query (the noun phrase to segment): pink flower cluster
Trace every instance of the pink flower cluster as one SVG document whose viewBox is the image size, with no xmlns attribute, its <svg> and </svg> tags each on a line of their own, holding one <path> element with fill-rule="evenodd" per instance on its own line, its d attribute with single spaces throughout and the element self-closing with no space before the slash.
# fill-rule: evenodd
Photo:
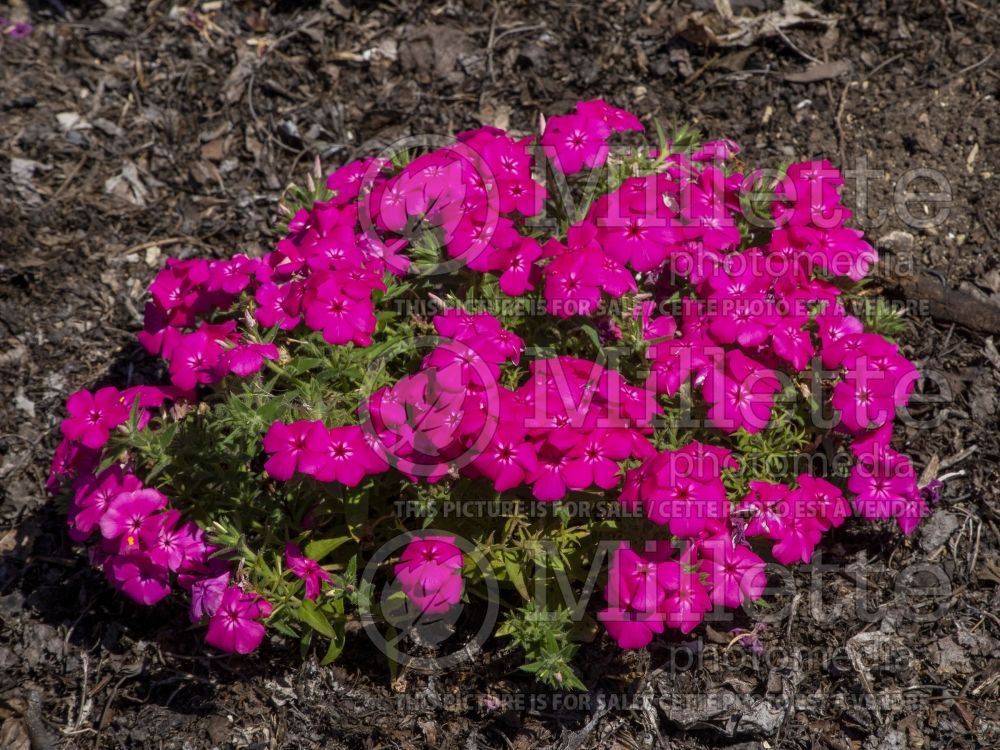
<svg viewBox="0 0 1000 750">
<path fill-rule="evenodd" d="M 77 392 L 70 398 L 49 486 L 72 480 L 71 534 L 81 541 L 101 532 L 93 553 L 113 583 L 137 601 L 152 604 L 169 593 L 171 576 L 192 594 L 191 618 L 209 618 L 209 643 L 243 653 L 259 644 L 271 606 L 236 584 L 201 531 L 121 465 L 94 475 L 110 435 L 138 411 L 140 429 L 167 398 L 193 400 L 199 389 L 233 375 L 246 378 L 285 354 L 273 341 L 293 343 L 292 331 L 315 330 L 332 346 L 368 347 L 382 332 L 377 303 L 391 276 L 406 277 L 417 250 L 440 249 L 441 260 L 494 276 L 506 296 L 536 295 L 557 319 L 590 318 L 603 341 L 621 340 L 628 325 L 639 328 L 650 375 L 638 385 L 598 363 L 564 355 L 530 361 L 526 378 L 517 379 L 526 343 L 491 314 L 447 309 L 432 319 L 438 338 L 416 371 L 376 391 L 359 406 L 356 424 L 329 426 L 318 420 L 274 421 L 263 438 L 266 473 L 281 482 L 299 475 L 352 488 L 391 469 L 410 481 L 486 480 L 500 493 L 520 489 L 547 503 L 593 488 L 613 493 L 672 538 L 642 551 L 623 545 L 614 555 L 601 619 L 623 648 L 640 647 L 668 626 L 689 632 L 713 606 L 736 607 L 760 597 L 765 587 L 763 545 L 780 563 L 809 562 L 821 537 L 853 512 L 867 518 L 894 518 L 906 534 L 927 511 L 909 458 L 890 449 L 894 412 L 907 404 L 919 374 L 898 348 L 846 311 L 839 277 L 858 281 L 878 259 L 841 202 L 842 175 L 825 160 L 792 164 L 773 185 L 733 164 L 738 145 L 716 140 L 691 153 L 650 151 L 653 173 L 628 178 L 592 203 L 559 237 L 541 238 L 527 220 L 543 211 L 550 194 L 535 177 L 546 164 L 566 176 L 606 165 L 614 134 L 644 129 L 634 115 L 597 100 L 579 103 L 574 113 L 548 119 L 537 143 L 488 127 L 458 134 L 453 144 L 421 153 L 400 168 L 378 158 L 349 163 L 326 179 L 333 197 L 297 211 L 274 250 L 260 259 L 171 260 L 152 283 L 140 342 L 169 363 L 170 387 Z M 817 401 L 831 403 L 837 415 L 836 435 L 856 456 L 846 489 L 805 474 L 786 484 L 752 481 L 743 499 L 727 497 L 726 474 L 748 470 L 729 449 L 696 441 L 670 451 L 654 448 L 654 423 L 662 402 L 688 386 L 718 438 L 765 430 L 785 395 L 794 398 L 817 357 L 826 371 Z M 406 594 L 424 612 L 441 613 L 461 599 L 463 556 L 452 537 L 426 537 L 412 540 L 394 571 Z M 333 578 L 291 542 L 283 558 L 312 601 Z M 775 227 L 763 232 L 746 207 L 763 191 Z M 603 303 L 633 294 L 633 317 L 605 315 Z"/>
<path fill-rule="evenodd" d="M 588 361 L 565 357 L 530 362 L 530 378 L 514 391 L 498 383 L 501 365 L 518 362 L 524 343 L 487 313 L 471 314 L 452 308 L 433 319 L 442 341 L 424 360 L 422 370 L 376 392 L 360 410 L 365 425 L 325 428 L 320 422 L 274 423 L 263 443 L 270 456 L 264 468 L 277 479 L 289 479 L 295 472 L 354 487 L 364 476 L 385 471 L 390 465 L 413 481 L 435 482 L 449 475 L 489 479 L 499 493 L 528 484 L 537 500 L 556 501 L 572 490 L 617 487 L 622 462 L 651 455 L 654 451 L 647 437 L 652 434 L 651 422 L 658 409 L 652 394 L 627 383 L 619 373 Z"/>
<path fill-rule="evenodd" d="M 71 536 L 78 541 L 87 541 L 96 530 L 101 536 L 91 550 L 91 561 L 103 568 L 110 583 L 141 605 L 154 605 L 171 593 L 171 578 L 191 593 L 191 615 L 193 622 L 209 617 L 208 643 L 224 649 L 246 653 L 257 647 L 265 631 L 257 621 L 267 607 L 267 603 L 245 594 L 230 582 L 229 565 L 210 556 L 217 550 L 207 543 L 204 532 L 194 523 L 182 521 L 180 511 L 169 508 L 167 498 L 155 489 L 144 487 L 138 478 L 119 465 L 114 465 L 98 475 L 81 475 L 74 481 L 70 514 Z"/>
<path fill-rule="evenodd" d="M 545 189 L 531 177 L 530 139 L 515 140 L 493 127 L 458 134 L 456 143 L 418 157 L 394 175 L 388 162 L 371 159 L 346 165 L 328 177 L 327 185 L 335 197 L 298 211 L 289 223 L 289 232 L 263 260 L 238 255 L 226 261 L 171 260 L 150 288 L 153 299 L 147 306 L 141 341 L 150 352 L 169 360 L 172 382 L 183 389 L 216 382 L 230 372 L 243 377 L 258 371 L 265 360 L 279 356 L 274 345 L 244 342 L 233 320 L 216 325 L 204 321 L 212 312 L 229 310 L 240 293 L 251 295 L 256 303 L 252 314 L 261 326 L 291 330 L 303 323 L 333 345 L 369 346 L 376 324 L 373 294 L 385 290 L 383 274 L 405 275 L 411 263 L 405 253 L 420 228 L 436 231 L 447 255 L 475 271 L 499 273 L 502 288 L 511 295 L 532 289 L 538 274 L 534 262 L 542 255 L 539 243 L 518 231 L 518 222 L 539 212 L 547 195 Z"/>
<path fill-rule="evenodd" d="M 400 562 L 393 567 L 396 578 L 405 594 L 420 611 L 429 615 L 443 614 L 460 601 L 463 590 L 461 571 L 464 561 L 462 551 L 456 546 L 454 537 L 438 536 L 424 536 L 412 540 L 400 555 Z"/>
<path fill-rule="evenodd" d="M 853 505 L 857 514 L 869 519 L 894 518 L 903 533 L 910 534 L 929 509 L 918 487 L 916 471 L 908 457 L 893 450 L 888 446 L 891 435 L 891 422 L 853 442 L 851 448 L 857 460 L 848 479 L 847 489 L 854 494 Z"/>
<path fill-rule="evenodd" d="M 640 553 L 624 543 L 613 553 L 605 595 L 608 606 L 597 615 L 621 648 L 642 648 L 657 634 L 663 633 L 666 625 L 688 634 L 716 604 L 733 608 L 760 598 L 766 586 L 765 562 L 746 546 L 735 542 L 720 528 L 711 533 L 700 535 L 678 552 L 667 539 L 651 543 Z"/>
<path fill-rule="evenodd" d="M 764 562 L 751 548 L 748 539 L 762 537 L 773 541 L 772 554 L 780 563 L 807 562 L 824 532 L 841 524 L 851 511 L 839 489 L 827 481 L 807 475 L 799 475 L 797 488 L 757 481 L 750 482 L 751 493 L 734 507 L 730 505 L 722 479 L 723 470 L 736 470 L 738 465 L 728 450 L 693 442 L 681 449 L 656 453 L 627 473 L 620 501 L 630 508 L 641 506 L 652 523 L 668 527 L 671 537 L 684 543 L 674 558 L 671 544 L 664 542 L 652 552 L 638 553 L 624 548 L 614 560 L 606 596 L 609 607 L 600 617 L 623 648 L 641 647 L 667 625 L 688 633 L 716 603 L 731 608 L 760 597 L 765 587 Z"/>
<path fill-rule="evenodd" d="M 146 304 L 144 329 L 138 336 L 140 343 L 152 354 L 162 356 L 169 364 L 169 372 L 173 385 L 190 392 L 199 385 L 216 383 L 228 374 L 246 377 L 260 370 L 265 359 L 278 359 L 277 346 L 248 341 L 238 332 L 235 319 L 216 324 L 203 320 L 216 311 L 229 309 L 263 266 L 261 260 L 252 260 L 243 255 L 237 255 L 226 261 L 188 260 L 168 259 L 166 268 L 159 273 L 150 287 L 151 301 Z"/>
<path fill-rule="evenodd" d="M 137 386 L 121 391 L 112 387 L 105 387 L 93 392 L 82 390 L 74 392 L 67 400 L 66 408 L 69 415 L 60 425 L 63 438 L 55 453 L 47 483 L 48 490 L 54 494 L 64 481 L 92 474 L 100 460 L 101 451 L 110 439 L 112 432 L 127 423 L 134 409 L 138 417 L 137 427 L 142 430 L 148 423 L 152 410 L 161 407 L 165 401 L 186 397 L 183 392 L 173 387 Z"/>
<path fill-rule="evenodd" d="M 77 542 L 88 542 L 97 534 L 97 541 L 90 547 L 91 561 L 102 568 L 110 584 L 140 604 L 154 605 L 170 594 L 173 580 L 191 594 L 191 620 L 210 619 L 206 642 L 224 650 L 248 653 L 256 648 L 264 637 L 264 626 L 258 621 L 270 613 L 269 603 L 231 583 L 230 564 L 212 555 L 219 550 L 208 543 L 204 531 L 194 523 L 183 520 L 180 511 L 169 507 L 168 498 L 156 489 L 147 487 L 124 465 L 116 463 L 98 473 L 101 453 L 112 432 L 127 422 L 134 409 L 138 411 L 138 429 L 146 427 L 153 412 L 167 401 L 184 397 L 185 393 L 174 387 L 139 386 L 122 391 L 109 387 L 93 392 L 79 391 L 70 396 L 67 405 L 68 417 L 60 424 L 64 438 L 54 458 L 47 487 L 54 492 L 67 482 L 71 491 L 68 514 L 69 536 Z"/>
<path fill-rule="evenodd" d="M 609 105 L 600 99 L 578 103 L 575 114 L 553 117 L 548 119 L 540 142 L 547 156 L 556 168 L 568 175 L 580 172 L 583 168 L 598 169 L 606 163 L 609 152 L 609 138 L 613 132 L 635 131 L 642 132 L 644 128 L 638 119 L 632 114 Z"/>
<path fill-rule="evenodd" d="M 269 475 L 281 480 L 289 480 L 296 473 L 310 476 L 322 482 L 338 482 L 354 488 L 365 476 L 388 471 L 388 465 L 370 445 L 360 426 L 344 426 L 326 429 L 321 421 L 300 421 L 289 424 L 277 422 L 272 424 L 263 441 L 264 450 L 271 454 L 264 466 Z"/>
</svg>

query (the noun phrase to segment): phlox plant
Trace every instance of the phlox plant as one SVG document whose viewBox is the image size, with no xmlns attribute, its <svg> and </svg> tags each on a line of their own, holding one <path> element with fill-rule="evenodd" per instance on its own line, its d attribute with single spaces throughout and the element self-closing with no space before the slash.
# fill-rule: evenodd
<svg viewBox="0 0 1000 750">
<path fill-rule="evenodd" d="M 504 620 L 496 633 L 525 651 L 524 668 L 548 683 L 583 687 L 571 664 L 577 645 L 600 625 L 623 649 L 642 648 L 668 630 L 690 633 L 709 614 L 759 602 L 767 591 L 767 565 L 808 562 L 825 534 L 850 518 L 891 519 L 908 535 L 927 510 L 910 458 L 891 447 L 894 416 L 909 400 L 919 375 L 889 336 L 902 330 L 897 316 L 850 312 L 877 258 L 840 199 L 842 176 L 828 161 L 800 161 L 768 175 L 745 164 L 731 140 L 702 143 L 691 130 L 648 135 L 638 117 L 595 99 L 543 122 L 538 137 L 518 137 L 490 126 L 459 133 L 450 145 L 355 161 L 286 195 L 283 235 L 264 257 L 169 260 L 150 286 L 140 344 L 165 363 L 160 383 L 73 393 L 48 485 L 66 499 L 69 536 L 86 546 L 111 585 L 140 604 L 155 605 L 180 590 L 211 648 L 249 654 L 272 629 L 328 663 L 341 654 L 352 621 L 388 622 L 390 606 L 372 602 L 374 587 L 386 584 L 422 615 L 442 615 L 487 596 L 486 579 L 496 581 Z M 566 579 L 580 591 L 611 542 L 591 606 L 573 609 L 557 595 Z M 448 501 L 500 500 L 501 513 L 444 513 Z M 375 552 L 402 534 L 407 541 L 366 575 Z M 600 513 L 571 513 L 580 499 L 602 503 Z"/>
</svg>

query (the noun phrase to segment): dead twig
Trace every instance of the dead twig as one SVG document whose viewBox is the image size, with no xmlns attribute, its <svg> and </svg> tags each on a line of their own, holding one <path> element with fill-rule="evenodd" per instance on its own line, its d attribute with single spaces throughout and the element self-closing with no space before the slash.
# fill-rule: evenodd
<svg viewBox="0 0 1000 750">
<path fill-rule="evenodd" d="M 977 62 L 961 69 L 950 78 L 948 80 L 949 83 L 982 66 L 989 62 L 995 54 L 995 50 L 991 50 L 984 58 Z"/>
<path fill-rule="evenodd" d="M 789 37 L 779 27 L 775 26 L 774 29 L 778 36 L 793 50 L 801 56 L 811 62 L 818 64 L 822 64 L 823 61 L 809 54 L 795 45 Z"/>
<path fill-rule="evenodd" d="M 89 156 L 85 155 L 74 165 L 54 194 L 48 199 L 48 203 L 52 203 L 56 202 L 71 182 L 78 174 L 88 160 Z"/>
<path fill-rule="evenodd" d="M 967 328 L 987 333 L 1000 334 L 1000 306 L 974 298 L 965 293 L 946 286 L 926 275 L 887 277 L 887 283 L 906 298 L 926 301 L 931 316 L 942 321 L 956 323 Z"/>
</svg>

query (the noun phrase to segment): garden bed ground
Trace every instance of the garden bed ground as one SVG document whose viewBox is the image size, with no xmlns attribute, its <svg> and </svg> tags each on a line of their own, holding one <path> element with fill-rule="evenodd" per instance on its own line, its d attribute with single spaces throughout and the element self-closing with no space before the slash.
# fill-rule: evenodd
<svg viewBox="0 0 1000 750">
<path fill-rule="evenodd" d="M 869 182 L 869 209 L 888 209 L 899 178 L 914 167 L 938 170 L 954 195 L 947 218 L 925 231 L 906 224 L 896 211 L 857 224 L 964 294 L 1000 299 L 999 107 L 1000 11 L 986 0 L 826 3 L 840 15 L 832 26 L 796 26 L 745 47 L 701 46 L 674 35 L 688 8 L 678 3 L 425 3 L 278 3 L 66 2 L 66 17 L 48 17 L 61 3 L 37 2 L 34 34 L 22 39 L 0 38 L 0 720 L 2 748 L 401 747 L 661 747 L 943 748 L 1000 746 L 1000 522 L 999 354 L 987 336 L 934 320 L 917 309 L 904 340 L 905 353 L 923 369 L 939 370 L 950 396 L 920 413 L 942 420 L 934 430 L 905 429 L 906 449 L 922 468 L 938 456 L 943 472 L 965 471 L 947 483 L 939 509 L 908 539 L 885 527 L 849 523 L 827 542 L 824 561 L 832 566 L 813 595 L 809 570 L 798 571 L 786 616 L 763 631 L 764 657 L 755 664 L 712 630 L 662 642 L 649 652 L 622 654 L 599 637 L 577 660 L 583 677 L 611 706 L 560 704 L 524 679 L 497 642 L 476 665 L 431 678 L 410 673 L 391 685 L 382 657 L 361 634 L 353 638 L 340 665 L 323 670 L 274 644 L 252 660 L 207 654 L 180 605 L 141 610 L 114 593 L 68 540 L 42 486 L 66 394 L 83 386 L 151 380 L 156 369 L 133 343 L 146 285 L 165 256 L 265 251 L 273 241 L 277 200 L 288 181 L 303 178 L 317 151 L 330 168 L 408 133 L 443 134 L 488 122 L 528 130 L 540 112 L 561 113 L 581 98 L 599 97 L 664 122 L 692 122 L 709 135 L 733 137 L 761 164 L 822 155 L 849 168 L 860 158 L 885 174 Z M 877 614 L 864 621 L 839 605 L 860 598 Z M 941 571 L 948 590 L 935 598 L 922 586 Z M 773 3 L 735 1 L 749 13 L 761 13 Z M 914 621 L 914 602 L 939 615 Z"/>
</svg>

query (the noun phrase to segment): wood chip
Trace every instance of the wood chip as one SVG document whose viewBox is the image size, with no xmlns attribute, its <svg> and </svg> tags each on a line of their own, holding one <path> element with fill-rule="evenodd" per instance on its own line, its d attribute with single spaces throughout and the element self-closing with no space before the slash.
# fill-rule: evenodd
<svg viewBox="0 0 1000 750">
<path fill-rule="evenodd" d="M 793 83 L 810 83 L 838 78 L 848 73 L 852 67 L 847 60 L 835 60 L 830 62 L 812 63 L 802 71 L 786 73 L 783 77 L 785 81 Z"/>
<path fill-rule="evenodd" d="M 987 358 L 993 367 L 1000 370 L 1000 355 L 991 335 L 985 340 L 984 349 L 984 353 Z"/>
</svg>

